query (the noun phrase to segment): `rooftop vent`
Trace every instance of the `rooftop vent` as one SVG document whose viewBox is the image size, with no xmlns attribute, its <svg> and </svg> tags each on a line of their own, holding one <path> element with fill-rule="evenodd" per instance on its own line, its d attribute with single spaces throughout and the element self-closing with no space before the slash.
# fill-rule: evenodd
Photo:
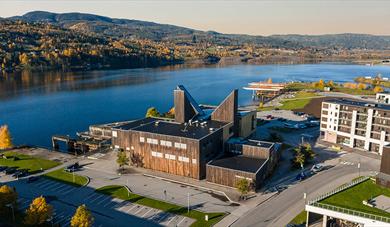
<svg viewBox="0 0 390 227">
<path fill-rule="evenodd" d="M 159 125 L 159 121 L 156 121 L 155 124 L 155 126 L 158 126 Z"/>
</svg>

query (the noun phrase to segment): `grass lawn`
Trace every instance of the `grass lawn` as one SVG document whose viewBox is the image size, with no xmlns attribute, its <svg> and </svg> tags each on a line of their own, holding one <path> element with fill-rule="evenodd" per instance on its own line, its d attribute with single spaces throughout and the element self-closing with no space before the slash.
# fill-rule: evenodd
<svg viewBox="0 0 390 227">
<path fill-rule="evenodd" d="M 336 92 L 340 92 L 353 95 L 375 95 L 375 92 L 371 90 L 354 89 L 350 88 L 341 87 L 337 87 L 332 91 Z"/>
<path fill-rule="evenodd" d="M 306 223 L 307 213 L 304 209 L 302 212 L 297 215 L 294 219 L 290 221 L 290 224 L 301 225 L 305 223 Z"/>
<path fill-rule="evenodd" d="M 196 222 L 190 225 L 194 227 L 212 226 L 218 222 L 224 217 L 225 213 L 205 213 L 195 210 L 191 210 L 188 214 L 187 207 L 183 207 L 173 204 L 149 198 L 139 195 L 131 193 L 129 195 L 126 188 L 122 186 L 116 185 L 107 186 L 100 188 L 96 189 L 97 192 L 109 195 L 118 198 L 142 205 L 162 210 L 171 213 L 186 216 L 190 218 L 196 219 Z M 206 214 L 209 216 L 209 221 L 206 222 L 204 219 Z"/>
<path fill-rule="evenodd" d="M 301 109 L 305 107 L 311 100 L 311 99 L 315 98 L 320 97 L 317 93 L 301 91 L 296 93 L 294 98 L 289 99 L 285 99 L 281 101 L 281 103 L 282 105 L 277 107 L 273 106 L 269 106 L 261 108 L 258 109 L 261 111 L 265 111 L 272 110 L 276 108 L 283 110 L 288 110 Z"/>
<path fill-rule="evenodd" d="M 68 184 L 78 187 L 82 186 L 86 184 L 88 180 L 86 177 L 78 175 L 75 172 L 74 177 L 74 183 L 73 180 L 73 173 L 66 172 L 65 173 L 64 168 L 63 168 L 47 173 L 44 175 L 43 176 L 49 179 L 62 182 Z"/>
<path fill-rule="evenodd" d="M 31 173 L 36 173 L 40 171 L 42 168 L 42 170 L 46 170 L 54 167 L 60 165 L 60 163 L 55 161 L 40 158 L 16 152 L 8 151 L 9 152 L 5 152 L 1 153 L 4 154 L 7 158 L 8 159 L 0 158 L 0 166 L 17 167 L 20 169 L 26 169 Z"/>
<path fill-rule="evenodd" d="M 373 180 L 369 179 L 355 186 L 343 191 L 336 194 L 321 201 L 320 203 L 332 205 L 345 208 L 352 209 L 358 211 L 364 212 L 380 216 L 390 217 L 390 213 L 383 211 L 379 209 L 363 205 L 362 201 L 371 199 L 380 195 L 384 195 L 390 197 L 390 189 L 379 186 L 374 183 Z"/>
</svg>

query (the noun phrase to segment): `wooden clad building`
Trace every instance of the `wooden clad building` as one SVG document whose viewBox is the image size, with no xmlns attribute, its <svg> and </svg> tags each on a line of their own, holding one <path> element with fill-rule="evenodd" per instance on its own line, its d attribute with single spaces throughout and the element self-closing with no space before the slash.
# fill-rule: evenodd
<svg viewBox="0 0 390 227">
<path fill-rule="evenodd" d="M 234 141 L 230 143 L 228 149 L 231 154 L 219 159 L 214 160 L 207 164 L 207 170 L 206 179 L 210 182 L 227 186 L 234 187 L 239 180 L 243 178 L 249 180 L 254 188 L 259 188 L 267 177 L 271 174 L 277 163 L 280 157 L 279 148 L 281 144 L 277 144 L 266 142 L 253 140 L 249 140 L 244 143 L 238 143 Z"/>
<path fill-rule="evenodd" d="M 377 176 L 376 179 L 377 184 L 390 188 L 390 146 L 384 146 L 383 149 L 383 151 L 381 159 L 380 171 Z"/>
</svg>

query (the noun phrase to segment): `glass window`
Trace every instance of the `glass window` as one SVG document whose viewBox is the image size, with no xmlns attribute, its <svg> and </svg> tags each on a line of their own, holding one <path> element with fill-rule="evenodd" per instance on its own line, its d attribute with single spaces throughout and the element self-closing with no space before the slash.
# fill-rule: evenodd
<svg viewBox="0 0 390 227">
<path fill-rule="evenodd" d="M 112 131 L 112 137 L 117 137 L 117 131 Z"/>
</svg>

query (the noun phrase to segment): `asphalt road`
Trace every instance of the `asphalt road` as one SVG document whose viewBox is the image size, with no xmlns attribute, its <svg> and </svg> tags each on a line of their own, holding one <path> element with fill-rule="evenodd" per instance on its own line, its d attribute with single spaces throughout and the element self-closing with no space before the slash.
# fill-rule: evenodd
<svg viewBox="0 0 390 227">
<path fill-rule="evenodd" d="M 343 155 L 342 159 L 343 161 L 332 168 L 319 173 L 303 181 L 291 186 L 286 190 L 272 197 L 268 200 L 260 204 L 249 212 L 239 218 L 232 226 L 242 227 L 247 226 L 273 226 L 284 226 L 289 223 L 292 219 L 304 209 L 305 201 L 303 197 L 305 191 L 307 194 L 307 199 L 312 199 L 337 187 L 359 176 L 359 172 L 356 164 L 360 161 L 361 163 L 360 175 L 367 175 L 372 174 L 379 169 L 379 160 L 353 153 Z"/>
</svg>

